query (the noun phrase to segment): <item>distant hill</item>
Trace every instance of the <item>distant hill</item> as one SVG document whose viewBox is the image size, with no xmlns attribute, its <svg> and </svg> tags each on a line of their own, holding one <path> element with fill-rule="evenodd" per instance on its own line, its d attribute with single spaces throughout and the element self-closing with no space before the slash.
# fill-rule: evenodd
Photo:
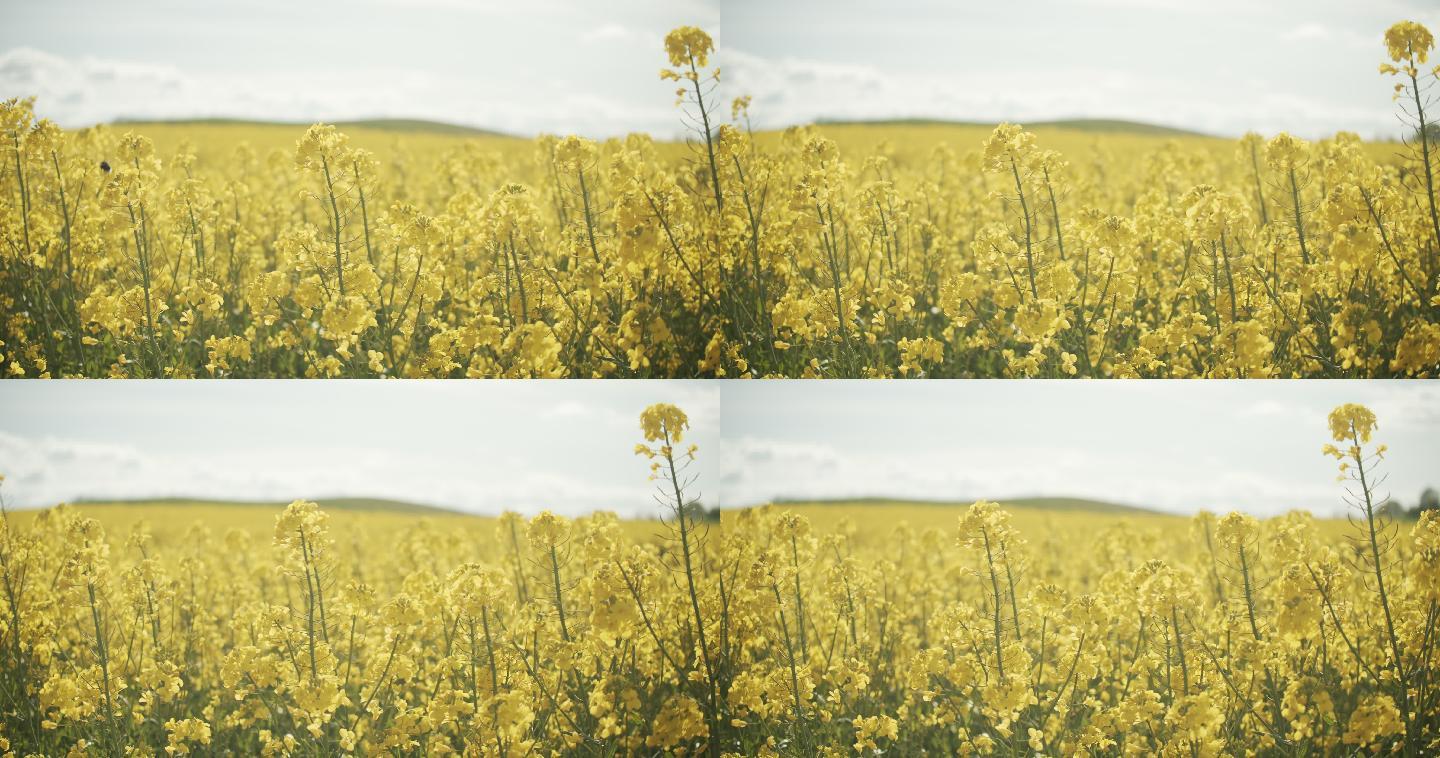
<svg viewBox="0 0 1440 758">
<path fill-rule="evenodd" d="M 1081 511 L 1126 514 L 1157 514 L 1161 512 L 1152 509 L 1103 501 L 1066 497 L 1028 497 L 1026 498 L 1002 499 L 998 501 L 1001 505 L 1013 508 L 1066 511 Z M 856 506 L 884 506 L 889 505 L 963 507 L 972 504 L 974 500 L 958 501 L 871 497 L 859 498 L 829 499 L 816 500 L 780 499 L 773 502 L 777 505 Z"/>
<path fill-rule="evenodd" d="M 1096 133 L 1114 133 L 1169 137 L 1214 137 L 1201 132 L 1174 127 L 1117 119 L 1063 119 L 1059 120 L 1021 122 L 1027 129 L 1046 128 Z M 486 137 L 519 138 L 505 132 L 443 122 L 418 119 L 382 118 L 329 122 L 341 129 L 356 128 L 414 134 L 430 134 L 463 137 Z M 306 128 L 315 121 L 269 121 L 233 118 L 205 118 L 164 120 L 129 118 L 120 118 L 111 123 L 121 126 L 161 125 L 168 126 L 233 126 Z M 843 119 L 819 119 L 815 123 L 821 126 L 919 126 L 993 128 L 996 124 L 989 122 L 920 118 L 857 120 Z"/>
<path fill-rule="evenodd" d="M 1194 137 L 1212 137 L 1201 132 L 1173 127 L 1116 119 L 1066 119 L 1062 120 L 1020 122 L 1028 129 L 1049 128 L 1101 133 L 1122 133 L 1155 136 Z M 916 118 L 910 119 L 854 120 L 830 119 L 817 120 L 815 124 L 823 126 L 946 126 L 992 128 L 997 124 L 990 122 Z"/>
<path fill-rule="evenodd" d="M 401 133 L 422 133 L 466 137 L 511 137 L 515 136 L 502 132 L 461 125 L 418 119 L 367 119 L 361 120 L 332 122 L 337 128 L 360 128 Z M 192 125 L 215 126 L 250 126 L 254 127 L 273 126 L 304 128 L 316 122 L 284 121 L 270 121 L 224 118 L 209 118 L 165 120 L 119 118 L 112 124 L 129 126 L 140 125 L 156 125 L 179 126 Z"/>
<path fill-rule="evenodd" d="M 321 498 L 313 500 L 324 509 L 356 511 L 382 511 L 408 513 L 442 515 L 457 514 L 461 512 L 441 507 L 404 501 L 376 498 Z M 188 505 L 279 508 L 285 506 L 289 502 L 243 501 L 232 501 L 176 497 L 162 498 L 148 498 L 117 500 L 111 499 L 82 499 L 73 501 L 74 505 L 91 507 L 116 505 L 123 506 L 179 506 Z"/>
</svg>

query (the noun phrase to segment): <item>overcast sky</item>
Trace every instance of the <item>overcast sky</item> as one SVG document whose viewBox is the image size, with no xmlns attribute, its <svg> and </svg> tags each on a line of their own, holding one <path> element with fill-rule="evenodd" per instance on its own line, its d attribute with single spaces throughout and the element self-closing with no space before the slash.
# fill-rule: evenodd
<svg viewBox="0 0 1440 758">
<path fill-rule="evenodd" d="M 550 381 L 472 382 L 422 381 L 80 381 L 0 383 L 0 471 L 5 499 L 11 507 L 38 507 L 83 498 L 197 497 L 244 501 L 349 496 L 391 498 L 489 514 L 511 509 L 531 514 L 545 508 L 577 516 L 600 508 L 629 516 L 655 513 L 648 462 L 632 452 L 642 438 L 637 418 L 653 402 L 674 402 L 690 415 L 693 441 L 700 446 L 697 494 L 708 495 L 705 466 L 717 456 L 719 387 L 701 382 Z"/>
<path fill-rule="evenodd" d="M 1044 0 L 991 3 L 945 0 L 619 0 L 602 4 L 577 0 L 126 0 L 0 0 L 0 96 L 39 95 L 38 112 L 71 127 L 126 117 L 169 118 L 224 116 L 303 121 L 388 117 L 428 118 L 530 135 L 541 131 L 606 136 L 641 130 L 672 138 L 683 128 L 673 105 L 673 84 L 659 81 L 665 32 L 684 23 L 706 27 L 720 44 L 726 95 L 753 94 L 755 125 L 777 127 L 824 118 L 934 117 L 984 121 L 1071 118 L 1125 118 L 1227 134 L 1285 129 L 1315 138 L 1344 128 L 1368 136 L 1400 134 L 1388 84 L 1375 70 L 1384 57 L 1383 32 L 1393 22 L 1411 18 L 1440 31 L 1440 8 L 1434 0 Z"/>
<path fill-rule="evenodd" d="M 37 94 L 39 114 L 67 126 L 83 126 L 119 118 L 241 117 L 309 122 L 378 117 L 426 118 L 529 135 L 541 132 L 585 134 L 598 137 L 644 131 L 671 137 L 683 128 L 674 107 L 673 83 L 660 81 L 658 71 L 666 62 L 662 40 L 669 29 L 686 23 L 713 29 L 719 24 L 718 0 L 622 0 L 600 3 L 573 0 L 291 0 L 0 0 L 0 98 Z"/>
<path fill-rule="evenodd" d="M 693 440 L 700 445 L 697 492 L 708 503 L 739 508 L 776 499 L 880 496 L 962 501 L 1032 496 L 1076 496 L 1182 512 L 1241 509 L 1265 516 L 1302 506 L 1327 515 L 1343 510 L 1334 461 L 1321 455 L 1329 410 L 1345 402 L 1364 402 L 1380 417 L 1377 440 L 1389 444 L 1387 490 L 1411 506 L 1426 485 L 1440 486 L 1440 384 L 1418 381 L 1057 381 L 543 381 L 475 382 L 230 381 L 0 382 L 0 471 L 6 503 L 30 508 L 78 499 L 182 496 L 237 500 L 278 500 L 343 496 L 393 498 L 483 513 L 550 509 L 575 515 L 600 508 L 628 515 L 653 513 L 647 462 L 633 454 L 640 410 L 655 402 L 674 402 L 690 414 Z"/>
<path fill-rule="evenodd" d="M 747 92 L 754 96 L 753 116 L 757 126 L 778 126 L 824 118 L 934 117 L 984 121 L 1025 121 L 1079 117 L 1124 118 L 1236 136 L 1251 129 L 1269 133 L 1284 129 L 1312 137 L 1347 129 L 1365 136 L 1399 134 L 1389 81 L 1376 72 L 1385 55 L 1383 32 L 1393 23 L 1410 18 L 1440 32 L 1440 5 L 1434 0 L 1033 0 L 1022 2 L 955 2 L 951 0 L 891 0 L 881 3 L 846 0 L 723 0 L 724 62 L 731 94 Z"/>
<path fill-rule="evenodd" d="M 1424 487 L 1440 483 L 1440 384 L 1418 381 L 1050 381 L 863 382 L 729 382 L 725 384 L 720 494 L 723 505 L 748 505 L 773 499 L 882 496 L 960 501 L 1032 496 L 1075 496 L 1179 512 L 1244 510 L 1264 516 L 1302 507 L 1324 515 L 1343 513 L 1343 486 L 1335 481 L 1337 463 L 1319 452 L 1329 440 L 1327 417 L 1333 407 L 1348 402 L 1366 403 L 1380 419 L 1376 440 L 1391 445 L 1382 471 L 1389 473 L 1388 491 L 1411 507 Z"/>
</svg>

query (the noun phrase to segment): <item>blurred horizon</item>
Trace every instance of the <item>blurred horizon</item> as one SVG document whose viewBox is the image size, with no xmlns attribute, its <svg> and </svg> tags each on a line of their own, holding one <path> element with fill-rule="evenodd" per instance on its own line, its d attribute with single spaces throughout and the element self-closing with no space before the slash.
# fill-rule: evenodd
<svg viewBox="0 0 1440 758">
<path fill-rule="evenodd" d="M 1110 380 L 1096 382 L 1061 380 L 891 382 L 845 381 L 726 386 L 720 469 L 721 507 L 743 507 L 763 502 L 876 499 L 958 502 L 1064 497 L 1177 514 L 1238 510 L 1270 517 L 1298 508 L 1327 517 L 1346 513 L 1335 461 L 1320 452 L 1330 440 L 1326 417 L 1335 406 L 1350 402 L 1368 405 L 1379 418 L 1375 442 L 1390 445 L 1380 472 L 1389 476 L 1378 492 L 1412 508 L 1425 488 L 1440 485 L 1431 468 L 1440 453 L 1440 385 L 1400 380 Z"/>
<path fill-rule="evenodd" d="M 54 0 L 44 3 L 12 3 L 0 28 L 0 98 L 37 96 L 36 113 L 68 128 L 123 121 L 164 121 L 220 118 L 306 123 L 388 119 L 422 119 L 524 136 L 552 133 L 607 137 L 642 131 L 664 136 L 685 131 L 673 103 L 673 86 L 657 76 L 665 62 L 664 35 L 672 28 L 685 24 L 719 28 L 718 0 L 631 0 L 602 6 L 570 0 L 533 0 L 519 5 L 493 0 L 324 0 L 300 4 L 268 0 L 191 3 L 180 0 L 133 0 L 121 6 L 96 0 Z"/>
<path fill-rule="evenodd" d="M 222 382 L 6 382 L 0 396 L 0 492 L 9 508 L 44 508 L 63 502 L 193 499 L 235 503 L 378 499 L 482 515 L 547 509 L 571 516 L 603 509 L 631 519 L 658 514 L 646 459 L 635 455 L 640 410 L 656 402 L 675 403 L 688 413 L 698 454 L 688 495 L 709 509 L 732 509 L 779 502 L 1036 500 L 1102 510 L 1129 507 L 1174 514 L 1236 510 L 1269 517 L 1300 507 L 1321 516 L 1343 516 L 1345 487 L 1335 481 L 1336 463 L 1319 451 L 1330 440 L 1326 419 L 1331 408 L 1350 401 L 1368 405 L 1380 419 L 1375 442 L 1390 445 L 1380 471 L 1388 477 L 1378 492 L 1412 508 L 1424 488 L 1440 485 L 1431 470 L 1440 453 L 1440 385 L 1405 381 L 1057 381 L 936 382 L 653 380 L 649 381 L 349 382 L 230 380 Z"/>
<path fill-rule="evenodd" d="M 765 129 L 823 120 L 941 119 L 988 123 L 1097 119 L 1118 119 L 1227 137 L 1284 131 L 1312 139 L 1350 130 L 1367 139 L 1391 139 L 1408 132 L 1396 119 L 1389 81 L 1376 71 L 1387 56 L 1382 34 L 1393 23 L 1412 19 L 1440 31 L 1440 7 L 1424 0 L 1377 0 L 1366 2 L 1283 0 L 1267 3 L 1223 0 L 1195 4 L 1181 0 L 1057 0 L 991 5 L 930 0 L 897 0 L 881 8 L 851 0 L 791 0 L 778 4 L 755 0 L 725 0 L 723 54 L 727 97 L 750 94 L 753 125 Z"/>
<path fill-rule="evenodd" d="M 37 96 L 36 113 L 69 128 L 123 122 L 229 119 L 287 123 L 422 120 L 525 137 L 548 133 L 607 138 L 640 131 L 668 141 L 686 134 L 670 82 L 660 81 L 664 34 L 678 25 L 698 25 L 714 37 L 723 81 L 714 103 L 717 119 L 727 120 L 732 97 L 750 95 L 752 124 L 765 130 L 826 121 L 938 120 L 974 123 L 1121 120 L 1224 137 L 1287 131 L 1312 139 L 1352 130 L 1367 139 L 1394 139 L 1406 134 L 1377 66 L 1386 58 L 1382 36 L 1389 24 L 1409 18 L 1440 29 L 1440 9 L 1425 0 L 1376 0 L 1370 3 L 1286 0 L 1261 5 L 1235 0 L 1196 4 L 1173 0 L 1054 0 L 996 6 L 904 0 L 883 7 L 849 1 L 633 0 L 601 6 L 569 0 L 536 0 L 518 7 L 495 0 L 327 0 L 299 5 L 272 0 L 195 4 L 172 0 L 137 0 L 122 7 L 93 0 L 14 4 L 0 33 L 0 98 Z"/>
<path fill-rule="evenodd" d="M 565 516 L 605 509 L 629 518 L 658 513 L 647 461 L 633 452 L 642 437 L 638 417 L 644 408 L 659 401 L 677 404 L 690 416 L 690 441 L 713 451 L 719 420 L 719 391 L 694 381 L 678 380 L 647 385 L 625 382 L 498 380 L 479 383 L 390 380 L 369 382 L 266 380 L 97 382 L 58 380 L 43 382 L 7 382 L 0 391 L 0 473 L 7 477 L 0 489 L 9 507 L 30 509 L 79 500 L 203 499 L 230 502 L 289 502 L 296 499 L 377 498 L 438 506 L 473 514 L 551 510 Z M 694 468 L 703 489 L 707 460 L 702 453 Z"/>
</svg>

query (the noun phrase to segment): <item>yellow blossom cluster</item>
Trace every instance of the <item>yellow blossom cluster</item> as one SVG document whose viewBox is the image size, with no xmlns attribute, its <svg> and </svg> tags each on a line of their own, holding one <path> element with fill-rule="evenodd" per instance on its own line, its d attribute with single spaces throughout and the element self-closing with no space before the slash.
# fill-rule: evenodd
<svg viewBox="0 0 1440 758">
<path fill-rule="evenodd" d="M 1417 523 L 1384 522 L 1356 472 L 1357 515 L 1353 524 L 1296 511 L 1275 518 L 1200 513 L 1188 525 L 1175 516 L 1047 511 L 978 502 L 960 512 L 942 506 L 773 505 L 725 515 L 723 526 L 733 649 L 728 702 L 738 755 L 1170 755 L 1179 756 L 1375 754 L 1426 755 L 1440 748 L 1440 601 L 1440 513 L 1426 511 Z M 1375 416 L 1361 405 L 1345 405 L 1331 416 L 1338 435 L 1364 449 L 1353 465 L 1374 477 L 1367 435 Z"/>
<path fill-rule="evenodd" d="M 278 510 L 256 506 L 113 506 L 95 509 L 63 506 L 0 517 L 0 740 L 18 755 L 462 755 L 481 756 L 669 754 L 718 754 L 722 692 L 717 658 L 730 641 L 717 632 L 725 612 L 714 547 L 705 537 L 713 519 L 686 505 L 682 484 L 659 520 L 625 521 L 602 511 L 576 520 L 546 511 L 527 520 L 511 512 L 495 520 L 436 511 L 433 515 L 330 509 L 302 500 Z M 658 413 L 678 436 L 685 414 L 672 405 L 647 409 L 642 434 Z M 656 451 L 667 467 L 675 464 L 669 452 Z"/>
<path fill-rule="evenodd" d="M 720 375 L 736 367 L 718 310 L 717 224 L 710 181 L 691 164 L 688 146 L 635 134 L 598 142 L 573 136 L 439 138 L 421 131 L 400 139 L 360 124 L 355 138 L 332 125 L 313 125 L 284 149 L 276 127 L 184 128 L 181 140 L 162 150 L 148 135 L 104 126 L 68 132 L 35 114 L 33 100 L 16 98 L 0 103 L 0 372 L 6 376 L 181 377 L 631 377 Z M 666 38 L 667 75 L 709 94 L 716 72 L 705 70 L 714 45 L 703 30 L 684 26 Z M 703 98 L 693 105 L 707 116 L 714 106 Z M 164 124 L 141 129 L 165 134 Z"/>
<path fill-rule="evenodd" d="M 457 139 L 423 149 L 392 140 L 361 142 L 327 124 L 310 127 L 289 150 L 262 151 L 213 132 L 162 151 L 145 135 L 103 127 L 67 132 L 35 114 L 29 100 L 0 104 L 0 369 L 5 376 L 556 377 L 1338 377 L 1433 376 L 1440 372 L 1440 148 L 1422 100 L 1440 68 L 1427 69 L 1434 38 L 1421 24 L 1401 21 L 1385 34 L 1388 76 L 1413 130 L 1402 145 L 1364 142 L 1351 132 L 1312 142 L 1287 134 L 1239 139 L 999 125 L 992 131 L 949 125 L 820 125 L 754 133 L 748 96 L 721 107 L 715 41 L 703 30 L 685 25 L 665 36 L 663 70 L 691 133 L 685 145 L 634 134 L 600 143 L 583 138 Z"/>
<path fill-rule="evenodd" d="M 665 514 L 660 521 L 623 522 L 611 514 L 475 517 L 329 510 L 301 500 L 279 510 L 217 505 L 188 527 L 179 506 L 62 507 L 0 519 L 0 737 L 21 754 L 219 754 L 712 755 L 1260 755 L 1361 753 L 1428 754 L 1440 746 L 1440 680 L 1434 662 L 1440 634 L 1440 516 L 1429 510 L 1409 526 L 1388 522 L 1375 499 L 1374 413 L 1346 404 L 1332 412 L 1334 436 L 1349 444 L 1355 519 L 1349 523 L 1297 511 L 1267 520 L 1244 514 L 1176 516 L 1012 508 L 985 500 L 966 507 L 802 505 L 727 511 L 717 524 L 686 496 L 685 457 L 665 445 L 649 449 Z M 648 443 L 675 441 L 689 422 L 680 408 L 660 403 L 642 412 L 638 431 Z"/>
</svg>

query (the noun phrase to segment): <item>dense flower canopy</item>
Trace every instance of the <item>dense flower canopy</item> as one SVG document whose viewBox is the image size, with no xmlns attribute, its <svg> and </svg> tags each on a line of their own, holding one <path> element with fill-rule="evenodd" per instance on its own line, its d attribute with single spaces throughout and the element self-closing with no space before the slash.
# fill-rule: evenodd
<svg viewBox="0 0 1440 758">
<path fill-rule="evenodd" d="M 68 751 L 268 754 L 417 752 L 492 755 L 683 752 L 690 755 L 994 754 L 1203 755 L 1426 751 L 1440 740 L 1434 658 L 1440 605 L 1440 518 L 1432 509 L 1409 525 L 1382 519 L 1370 482 L 1380 461 L 1361 435 L 1376 419 L 1364 406 L 1346 404 L 1331 414 L 1335 435 L 1349 441 L 1354 523 L 1297 512 L 1263 520 L 1241 513 L 1181 517 L 1009 507 L 986 500 L 962 506 L 769 506 L 728 513 L 708 532 L 677 490 L 662 521 L 624 522 L 605 512 L 574 519 L 546 511 L 527 519 L 332 510 L 302 500 L 281 508 L 217 506 L 192 526 L 181 505 L 152 510 L 153 524 L 123 506 L 59 508 L 0 521 L 0 749 L 61 755 Z M 685 426 L 683 410 L 661 403 L 642 412 L 647 442 Z M 678 458 L 664 446 L 651 452 L 668 490 Z"/>
<path fill-rule="evenodd" d="M 64 132 L 17 98 L 0 105 L 0 372 L 7 376 L 279 377 L 1321 377 L 1433 376 L 1440 372 L 1440 212 L 1433 177 L 1440 154 L 1422 97 L 1437 72 L 1424 70 L 1434 39 L 1421 24 L 1406 21 L 1386 32 L 1387 73 L 1415 138 L 1403 150 L 1343 132 L 1314 143 L 1288 134 L 1228 141 L 1198 136 L 1097 135 L 1003 124 L 991 130 L 936 126 L 798 126 L 776 134 L 751 132 L 749 97 L 718 103 L 714 41 L 699 27 L 677 27 L 662 44 L 688 144 L 662 143 L 641 134 L 598 142 L 579 138 L 433 140 L 311 126 L 289 150 L 231 141 L 238 130 L 158 145 L 144 134 L 107 127 Z"/>
</svg>

